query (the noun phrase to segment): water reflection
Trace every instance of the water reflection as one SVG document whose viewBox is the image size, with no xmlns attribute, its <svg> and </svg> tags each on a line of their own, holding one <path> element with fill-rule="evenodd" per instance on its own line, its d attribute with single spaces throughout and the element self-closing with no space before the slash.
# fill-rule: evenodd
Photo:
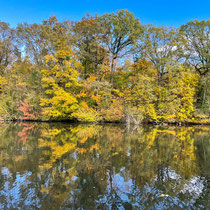
<svg viewBox="0 0 210 210">
<path fill-rule="evenodd" d="M 18 123 L 16 124 L 0 124 L 0 209 L 22 208 L 61 209 L 155 209 L 186 208 L 197 209 L 210 208 L 210 127 L 205 127 L 140 127 L 132 130 L 125 127 L 113 125 L 106 126 L 96 125 L 73 125 L 58 123 L 53 124 L 41 123 Z"/>
</svg>

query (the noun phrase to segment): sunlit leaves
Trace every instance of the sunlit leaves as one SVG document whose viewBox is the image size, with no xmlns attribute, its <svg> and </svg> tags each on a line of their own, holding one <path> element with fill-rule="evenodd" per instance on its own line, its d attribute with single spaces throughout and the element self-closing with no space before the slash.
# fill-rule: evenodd
<svg viewBox="0 0 210 210">
<path fill-rule="evenodd" d="M 33 120 L 67 120 L 93 122 L 105 121 L 114 122 L 125 122 L 137 124 L 144 122 L 167 122 L 171 123 L 190 122 L 209 122 L 209 70 L 209 21 L 203 21 L 193 20 L 181 26 L 179 30 L 171 27 L 157 27 L 151 24 L 143 26 L 137 18 L 130 12 L 126 10 L 120 10 L 115 13 L 92 16 L 88 14 L 79 21 L 74 22 L 66 21 L 60 22 L 54 15 L 38 24 L 19 24 L 16 29 L 11 29 L 8 24 L 0 22 L 0 117 L 6 119 Z M 20 105 L 23 101 L 27 103 L 31 110 L 26 113 Z M 196 70 L 200 74 L 195 74 Z"/>
<path fill-rule="evenodd" d="M 43 87 L 45 91 L 47 97 L 41 99 L 41 106 L 44 107 L 43 114 L 46 119 L 72 119 L 73 115 L 71 115 L 79 109 L 78 102 L 76 96 L 76 91 L 79 86 L 78 79 L 79 74 L 77 70 L 81 65 L 77 62 L 73 52 L 70 48 L 66 47 L 62 41 L 57 41 L 58 49 L 55 55 L 46 55 L 46 69 L 42 70 L 42 76 Z"/>
</svg>

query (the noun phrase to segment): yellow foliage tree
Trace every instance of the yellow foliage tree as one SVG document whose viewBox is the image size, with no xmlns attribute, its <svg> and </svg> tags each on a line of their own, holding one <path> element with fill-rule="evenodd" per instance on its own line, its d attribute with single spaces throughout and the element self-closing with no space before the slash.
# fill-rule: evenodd
<svg viewBox="0 0 210 210">
<path fill-rule="evenodd" d="M 46 96 L 41 99 L 41 105 L 43 108 L 43 114 L 45 119 L 73 119 L 79 107 L 78 102 L 76 96 L 77 91 L 80 86 L 78 82 L 78 78 L 79 74 L 77 70 L 81 67 L 81 63 L 77 61 L 75 56 L 73 52 L 69 47 L 64 44 L 66 43 L 60 40 L 57 43 L 57 52 L 53 55 L 48 55 L 45 57 L 46 61 L 46 68 L 42 72 L 42 86 L 45 90 Z"/>
<path fill-rule="evenodd" d="M 173 121 L 171 122 L 180 121 L 185 121 L 188 119 L 192 118 L 193 110 L 194 112 L 194 107 L 196 88 L 198 84 L 198 75 L 187 68 L 183 66 L 178 64 L 179 65 L 167 66 L 167 73 L 164 78 L 164 84 L 160 88 L 159 94 L 158 113 L 159 119 L 166 121 Z"/>
</svg>

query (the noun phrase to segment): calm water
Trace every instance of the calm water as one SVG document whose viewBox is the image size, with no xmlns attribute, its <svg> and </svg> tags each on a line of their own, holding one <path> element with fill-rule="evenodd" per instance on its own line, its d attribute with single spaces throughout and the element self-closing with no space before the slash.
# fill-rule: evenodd
<svg viewBox="0 0 210 210">
<path fill-rule="evenodd" d="M 112 125 L 101 126 L 97 125 L 80 125 L 74 126 L 67 124 L 27 123 L 7 124 L 1 123 L 0 128 L 0 209 L 118 209 L 178 209 L 182 208 L 193 209 L 210 209 L 210 127 L 199 126 L 195 127 L 128 127 Z"/>
</svg>

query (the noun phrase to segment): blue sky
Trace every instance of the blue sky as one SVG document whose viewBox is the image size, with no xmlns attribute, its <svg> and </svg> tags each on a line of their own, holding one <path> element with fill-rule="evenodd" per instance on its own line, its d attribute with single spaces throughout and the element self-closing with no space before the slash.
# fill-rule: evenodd
<svg viewBox="0 0 210 210">
<path fill-rule="evenodd" d="M 93 0 L 73 0 L 75 1 L 69 0 L 0 0 L 0 21 L 8 22 L 13 27 L 17 25 L 18 23 L 27 22 L 29 23 L 40 22 L 44 19 L 46 19 L 51 15 L 55 15 L 61 21 L 66 19 L 75 20 L 79 20 L 88 12 L 93 16 L 96 12 L 100 15 L 106 12 L 111 12 L 122 9 L 127 9 L 132 12 L 133 12 L 136 17 L 138 17 L 143 24 L 150 23 L 157 25 L 163 25 L 168 26 L 172 25 L 177 27 L 186 22 L 192 19 L 197 19 L 201 20 L 210 18 L 210 0 L 167 0 L 161 0 L 157 1 L 153 0 L 116 0 L 118 1 L 110 0 L 103 0 L 99 1 Z"/>
</svg>

